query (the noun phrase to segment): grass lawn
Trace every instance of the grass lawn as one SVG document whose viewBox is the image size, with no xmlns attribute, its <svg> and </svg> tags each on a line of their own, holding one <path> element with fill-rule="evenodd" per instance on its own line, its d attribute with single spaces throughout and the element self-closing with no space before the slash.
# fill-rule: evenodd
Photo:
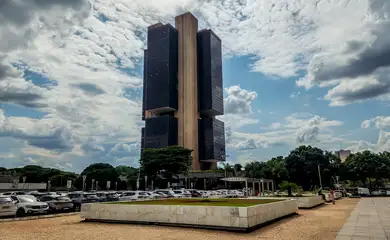
<svg viewBox="0 0 390 240">
<path fill-rule="evenodd" d="M 226 198 L 224 199 L 178 199 L 156 200 L 144 201 L 122 202 L 111 202 L 106 204 L 123 204 L 144 205 L 174 205 L 197 206 L 226 206 L 245 207 L 276 202 L 284 200 L 272 199 L 231 199 Z"/>
</svg>

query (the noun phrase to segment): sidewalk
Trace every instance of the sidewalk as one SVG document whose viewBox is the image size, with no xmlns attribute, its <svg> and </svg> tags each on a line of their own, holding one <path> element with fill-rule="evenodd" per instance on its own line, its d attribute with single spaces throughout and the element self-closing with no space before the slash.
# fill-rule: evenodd
<svg viewBox="0 0 390 240">
<path fill-rule="evenodd" d="M 365 240 L 373 239 L 380 240 L 385 240 L 390 239 L 390 198 L 362 198 L 350 216 L 337 235 L 336 240 L 352 240 L 356 239 Z"/>
</svg>

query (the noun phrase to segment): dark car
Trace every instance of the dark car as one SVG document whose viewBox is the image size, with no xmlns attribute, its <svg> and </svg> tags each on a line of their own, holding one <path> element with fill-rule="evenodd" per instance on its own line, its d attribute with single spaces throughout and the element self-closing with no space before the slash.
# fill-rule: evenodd
<svg viewBox="0 0 390 240">
<path fill-rule="evenodd" d="M 195 190 L 186 190 L 191 193 L 191 197 L 202 197 L 202 194 Z"/>
<path fill-rule="evenodd" d="M 46 196 L 42 196 L 38 199 L 42 202 L 46 202 L 49 206 L 49 212 L 69 211 L 71 211 L 74 209 L 74 205 L 69 197 L 61 196 L 57 195 L 44 195 Z"/>
<path fill-rule="evenodd" d="M 115 194 L 117 193 L 103 192 L 99 192 L 95 194 L 99 197 L 99 198 L 101 202 L 106 202 L 119 201 L 119 195 Z"/>
<path fill-rule="evenodd" d="M 71 193 L 69 193 L 68 196 L 71 200 L 74 205 L 74 210 L 76 211 L 80 211 L 81 209 L 81 205 L 84 203 L 93 203 L 100 202 L 100 198 L 96 195 L 96 193 L 75 192 Z"/>
</svg>

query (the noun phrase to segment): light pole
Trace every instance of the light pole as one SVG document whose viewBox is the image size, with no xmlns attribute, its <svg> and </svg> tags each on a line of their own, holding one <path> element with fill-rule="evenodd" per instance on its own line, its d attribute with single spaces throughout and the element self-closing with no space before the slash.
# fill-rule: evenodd
<svg viewBox="0 0 390 240">
<path fill-rule="evenodd" d="M 84 193 L 85 189 L 85 185 L 86 177 L 88 176 L 84 175 L 82 177 L 83 182 L 82 183 L 82 190 Z"/>
<path fill-rule="evenodd" d="M 322 182 L 321 175 L 320 164 L 318 164 L 318 171 L 319 177 L 320 189 L 322 189 Z"/>
</svg>

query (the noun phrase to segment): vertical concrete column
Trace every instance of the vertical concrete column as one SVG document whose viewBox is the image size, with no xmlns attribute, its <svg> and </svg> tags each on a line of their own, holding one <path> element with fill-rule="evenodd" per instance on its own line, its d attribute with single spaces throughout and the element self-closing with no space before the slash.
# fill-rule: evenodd
<svg viewBox="0 0 390 240">
<path fill-rule="evenodd" d="M 175 20 L 176 28 L 178 32 L 178 110 L 177 114 L 178 122 L 178 145 L 193 150 L 192 155 L 192 170 L 200 170 L 200 166 L 198 150 L 198 121 L 199 117 L 198 108 L 198 88 L 197 65 L 197 42 L 198 20 L 190 13 L 186 13 L 176 17 Z"/>
<path fill-rule="evenodd" d="M 274 195 L 275 191 L 274 186 L 274 181 L 271 182 L 272 191 L 272 195 Z"/>
<path fill-rule="evenodd" d="M 255 182 L 252 182 L 252 196 L 255 196 L 255 191 L 256 193 L 255 188 Z"/>
<path fill-rule="evenodd" d="M 267 180 L 267 192 L 271 191 L 270 190 L 269 182 Z"/>
<path fill-rule="evenodd" d="M 249 194 L 248 189 L 248 183 L 246 179 L 245 184 L 246 195 L 248 198 Z"/>
<path fill-rule="evenodd" d="M 261 182 L 258 182 L 259 190 L 259 196 L 262 196 L 262 193 Z"/>
<path fill-rule="evenodd" d="M 264 182 L 262 179 L 261 183 L 262 187 L 262 195 L 265 196 L 264 186 Z"/>
</svg>

